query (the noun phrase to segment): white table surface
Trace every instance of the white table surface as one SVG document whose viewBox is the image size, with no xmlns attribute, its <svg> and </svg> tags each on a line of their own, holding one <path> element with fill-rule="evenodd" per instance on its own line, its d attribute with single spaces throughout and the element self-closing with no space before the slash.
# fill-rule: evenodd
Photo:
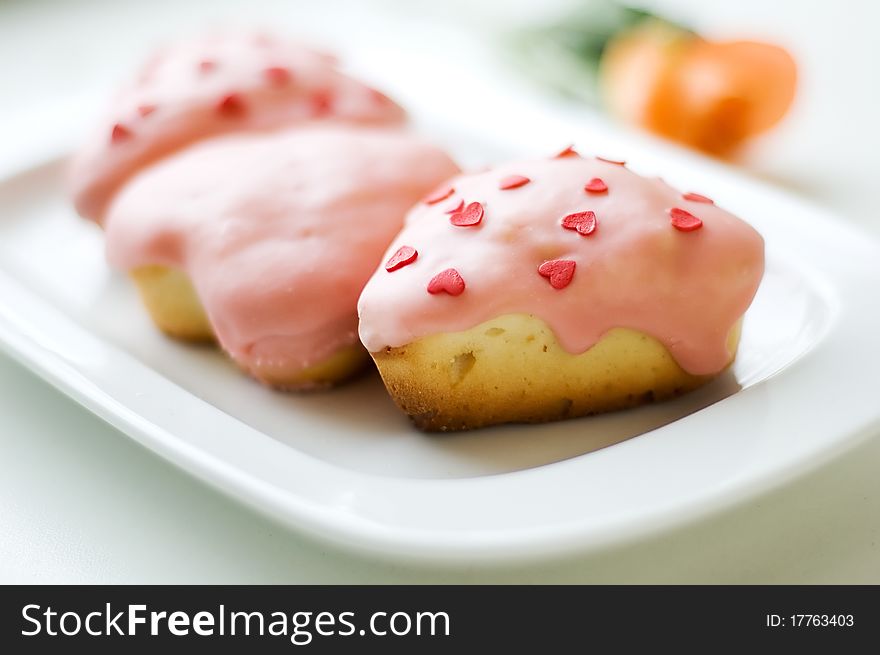
<svg viewBox="0 0 880 655">
<path fill-rule="evenodd" d="M 208 489 L 111 428 L 13 362 L 0 355 L 0 582 L 156 583 L 160 582 L 251 583 L 485 582 L 880 582 L 880 435 L 868 439 L 826 465 L 780 489 L 709 519 L 629 546 L 592 555 L 510 569 L 496 568 L 417 569 L 355 556 L 300 537 Z M 787 125 L 752 151 L 746 163 L 754 172 L 838 210 L 842 217 L 880 235 L 876 175 L 880 168 L 880 133 L 876 126 L 880 87 L 874 66 L 880 59 L 880 44 L 874 35 L 880 14 L 875 2 L 699 2 L 668 0 L 654 3 L 716 35 L 738 30 L 784 42 L 796 52 L 804 68 L 801 98 Z M 50 111 L 53 99 L 112 85 L 157 37 L 209 22 L 224 24 L 239 16 L 250 24 L 282 24 L 288 32 L 316 20 L 309 2 L 248 2 L 134 2 L 0 1 L 0 123 L 15 123 L 24 115 Z M 464 0 L 444 3 L 408 2 L 406 11 L 418 19 L 459 21 L 474 30 L 491 30 L 536 13 L 538 3 L 489 1 L 476 8 Z M 338 6 L 350 22 L 365 4 Z M 387 1 L 377 7 L 399 9 L 398 3 Z"/>
</svg>

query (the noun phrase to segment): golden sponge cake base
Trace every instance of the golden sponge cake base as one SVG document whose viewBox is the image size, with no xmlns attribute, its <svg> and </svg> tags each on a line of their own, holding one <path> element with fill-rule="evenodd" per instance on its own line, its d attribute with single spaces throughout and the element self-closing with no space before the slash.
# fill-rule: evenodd
<svg viewBox="0 0 880 655">
<path fill-rule="evenodd" d="M 634 329 L 616 328 L 606 333 L 599 342 L 581 354 L 570 354 L 559 345 L 552 330 L 543 321 L 531 315 L 513 314 L 499 317 L 462 332 L 431 335 L 404 346 L 371 353 L 392 398 L 419 428 L 428 431 L 456 431 L 512 422 L 538 423 L 620 409 L 682 394 L 712 379 L 714 375 L 692 375 L 683 370 L 659 341 Z M 739 321 L 728 337 L 728 350 L 733 361 L 741 330 Z"/>
<path fill-rule="evenodd" d="M 214 341 L 213 331 L 199 299 L 187 275 L 181 271 L 161 266 L 147 266 L 133 270 L 131 275 L 139 290 L 142 299 L 155 324 L 165 333 L 177 339 L 192 341 Z"/>
<path fill-rule="evenodd" d="M 196 292 L 186 274 L 178 270 L 160 266 L 148 266 L 136 269 L 130 273 L 140 292 L 141 297 L 153 321 L 163 332 L 177 339 L 196 342 L 214 341 L 215 337 L 209 321 Z M 335 353 L 327 359 L 305 369 L 296 369 L 282 365 L 267 365 L 250 372 L 262 382 L 277 388 L 302 391 L 323 388 L 337 384 L 351 377 L 361 370 L 368 360 L 366 352 L 360 344 L 354 344 Z"/>
</svg>

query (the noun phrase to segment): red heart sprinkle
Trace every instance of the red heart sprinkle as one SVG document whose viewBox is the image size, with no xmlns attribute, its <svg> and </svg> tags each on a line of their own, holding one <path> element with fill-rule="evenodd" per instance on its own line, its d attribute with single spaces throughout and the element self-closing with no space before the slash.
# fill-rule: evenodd
<svg viewBox="0 0 880 655">
<path fill-rule="evenodd" d="M 561 224 L 566 229 L 575 230 L 583 236 L 589 236 L 597 229 L 598 221 L 596 214 L 592 211 L 586 211 L 568 215 L 563 218 Z"/>
<path fill-rule="evenodd" d="M 527 177 L 519 175 L 512 175 L 502 179 L 499 184 L 499 190 L 509 190 L 518 188 L 528 184 L 531 180 Z"/>
<path fill-rule="evenodd" d="M 122 124 L 117 123 L 113 127 L 111 133 L 111 142 L 116 143 L 129 139 L 132 135 L 131 131 Z"/>
<path fill-rule="evenodd" d="M 554 158 L 579 157 L 579 153 L 575 150 L 573 144 L 571 144 L 555 155 Z"/>
<path fill-rule="evenodd" d="M 156 105 L 146 104 L 148 105 L 142 105 L 138 106 L 137 110 L 138 114 L 142 117 L 146 117 L 153 113 L 157 109 Z"/>
<path fill-rule="evenodd" d="M 584 186 L 584 190 L 589 193 L 602 193 L 607 192 L 608 188 L 605 182 L 600 178 L 593 178 Z"/>
<path fill-rule="evenodd" d="M 210 72 L 216 69 L 217 63 L 211 60 L 204 60 L 199 63 L 199 70 L 204 73 Z"/>
<path fill-rule="evenodd" d="M 423 197 L 423 202 L 430 205 L 435 204 L 449 197 L 454 193 L 454 188 L 451 186 L 445 185 L 437 188 L 424 198 Z"/>
<path fill-rule="evenodd" d="M 310 101 L 312 112 L 314 116 L 325 116 L 331 112 L 333 103 L 333 95 L 331 91 L 324 89 L 314 92 Z"/>
<path fill-rule="evenodd" d="M 435 275 L 429 282 L 427 286 L 427 292 L 433 295 L 442 293 L 446 293 L 453 296 L 457 296 L 464 292 L 465 288 L 465 283 L 458 271 L 453 268 L 449 268 Z"/>
<path fill-rule="evenodd" d="M 231 93 L 220 98 L 216 105 L 216 109 L 220 114 L 228 116 L 236 116 L 241 114 L 245 111 L 245 106 L 240 95 L 235 93 Z"/>
<path fill-rule="evenodd" d="M 462 198 L 456 205 L 452 205 L 444 212 L 447 214 L 454 214 L 462 211 L 464 207 L 464 201 Z"/>
<path fill-rule="evenodd" d="M 264 77 L 273 85 L 282 86 L 287 84 L 291 81 L 292 75 L 289 69 L 281 66 L 272 66 L 264 69 L 263 72 Z"/>
<path fill-rule="evenodd" d="M 675 229 L 685 232 L 688 232 L 696 230 L 702 227 L 703 223 L 699 218 L 684 210 L 679 208 L 671 208 L 669 212 L 671 219 L 671 223 Z"/>
<path fill-rule="evenodd" d="M 412 247 L 404 245 L 400 247 L 385 264 L 386 271 L 391 272 L 397 270 L 415 261 L 418 256 L 418 252 Z"/>
<path fill-rule="evenodd" d="M 455 226 L 465 227 L 474 226 L 480 223 L 484 214 L 483 206 L 478 202 L 472 202 L 466 206 L 463 210 L 455 213 L 450 216 L 450 222 Z"/>
<path fill-rule="evenodd" d="M 545 262 L 538 267 L 538 271 L 540 275 L 548 279 L 551 285 L 555 289 L 562 289 L 569 285 L 573 277 L 576 266 L 576 262 L 569 260 L 551 260 Z"/>
<path fill-rule="evenodd" d="M 622 160 L 618 160 L 610 159 L 598 156 L 597 155 L 596 159 L 604 162 L 621 166 L 625 166 L 626 162 Z"/>
<path fill-rule="evenodd" d="M 689 201 L 710 204 L 714 204 L 713 200 L 705 196 L 695 193 L 690 192 L 682 194 L 682 198 Z"/>
</svg>

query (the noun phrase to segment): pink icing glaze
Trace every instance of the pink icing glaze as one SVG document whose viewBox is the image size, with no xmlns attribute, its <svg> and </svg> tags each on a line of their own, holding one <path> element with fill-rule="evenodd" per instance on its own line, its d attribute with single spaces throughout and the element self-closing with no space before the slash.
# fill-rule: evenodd
<svg viewBox="0 0 880 655">
<path fill-rule="evenodd" d="M 194 284 L 221 345 L 238 363 L 258 377 L 268 369 L 308 367 L 357 340 L 356 298 L 400 226 L 407 210 L 436 184 L 458 172 L 456 165 L 439 149 L 399 130 L 319 125 L 274 133 L 217 137 L 195 145 L 143 171 L 124 187 L 109 207 L 105 223 L 108 257 L 112 265 L 126 271 L 145 265 L 162 265 L 185 270 Z"/>
<path fill-rule="evenodd" d="M 386 259 L 405 244 L 419 251 L 416 261 L 391 273 L 380 267 L 368 282 L 359 301 L 360 337 L 369 351 L 401 346 L 427 335 L 465 330 L 502 314 L 521 313 L 536 315 L 550 326 L 562 346 L 571 353 L 583 353 L 613 327 L 637 329 L 660 340 L 684 369 L 693 374 L 714 374 L 731 360 L 725 344 L 729 331 L 751 303 L 763 273 L 763 239 L 752 227 L 716 205 L 685 200 L 680 193 L 660 180 L 640 177 L 623 166 L 590 158 L 568 157 L 510 163 L 486 172 L 459 176 L 451 181 L 456 193 L 437 205 L 418 204 L 407 217 L 406 227 L 387 250 Z M 432 276 L 450 267 L 459 271 L 467 286 L 460 296 L 427 294 L 426 287 Z M 557 290 L 536 270 L 544 261 L 557 259 L 575 261 L 575 273 L 569 285 Z M 454 227 L 444 209 L 461 201 L 482 203 L 485 213 L 479 226 Z M 570 213 L 595 211 L 599 226 L 588 237 L 561 227 L 561 219 Z M 682 207 L 704 221 L 701 229 L 683 233 L 672 226 L 668 209 Z M 528 176 L 530 183 L 511 190 L 499 190 L 499 182 L 512 175 Z M 588 193 L 583 186 L 598 177 L 609 187 L 606 193 Z"/>
<path fill-rule="evenodd" d="M 370 125 L 398 124 L 404 120 L 404 111 L 385 96 L 335 70 L 333 58 L 298 45 L 263 35 L 214 35 L 175 44 L 154 55 L 137 78 L 119 92 L 108 112 L 72 163 L 69 184 L 79 214 L 99 222 L 115 192 L 138 170 L 202 138 L 234 131 L 275 129 L 318 119 L 328 119 Z M 235 102 L 222 102 L 232 94 Z"/>
</svg>

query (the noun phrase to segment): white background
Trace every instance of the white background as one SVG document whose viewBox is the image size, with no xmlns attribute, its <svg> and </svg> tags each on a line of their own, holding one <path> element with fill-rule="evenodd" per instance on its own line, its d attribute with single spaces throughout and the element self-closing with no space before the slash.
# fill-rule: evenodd
<svg viewBox="0 0 880 655">
<path fill-rule="evenodd" d="M 592 556 L 510 569 L 407 569 L 390 562 L 361 559 L 298 537 L 209 490 L 135 444 L 5 358 L 0 358 L 0 582 L 452 582 L 475 581 L 587 582 L 880 582 L 880 438 L 872 439 L 803 479 L 713 519 L 630 546 Z M 284 32 L 308 34 L 312 40 L 365 24 L 357 19 L 362 12 L 405 11 L 414 22 L 456 22 L 489 43 L 500 31 L 565 2 L 486 1 L 353 3 L 345 2 L 204 2 L 0 1 L 0 167 L 10 163 L 3 155 L 46 142 L 37 118 L 60 109 L 59 98 L 91 97 L 125 75 L 155 40 L 208 24 L 271 25 Z M 802 65 L 801 93 L 788 123 L 750 151 L 742 164 L 758 175 L 838 210 L 840 216 L 880 235 L 876 174 L 880 169 L 880 132 L 875 125 L 880 104 L 880 44 L 875 36 L 880 14 L 875 2 L 666 1 L 649 3 L 713 35 L 743 34 L 769 38 L 790 47 Z M 448 43 L 426 43 L 426 47 L 455 49 Z M 28 124 L 27 132 L 9 127 Z"/>
</svg>

